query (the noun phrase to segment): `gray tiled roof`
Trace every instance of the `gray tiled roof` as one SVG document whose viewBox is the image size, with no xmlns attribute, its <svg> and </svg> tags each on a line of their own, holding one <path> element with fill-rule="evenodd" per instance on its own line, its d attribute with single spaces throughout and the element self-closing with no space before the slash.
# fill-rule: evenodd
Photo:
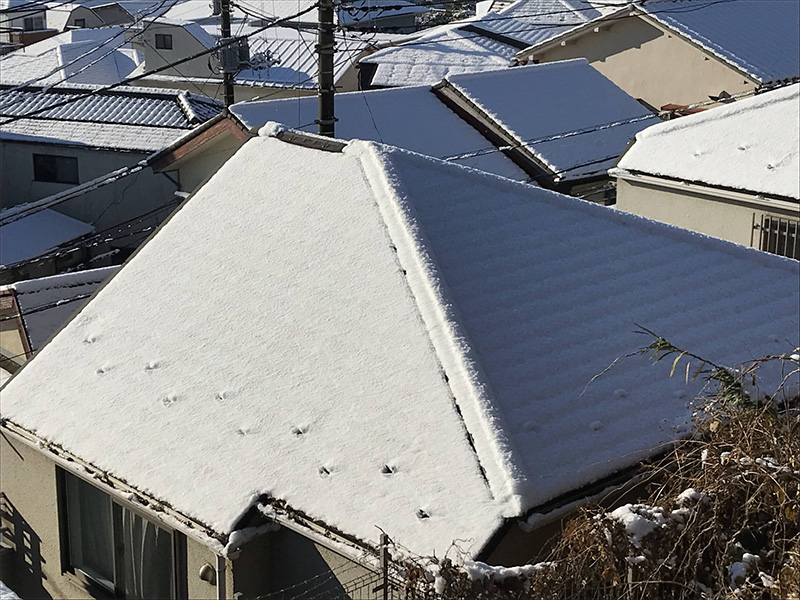
<svg viewBox="0 0 800 600">
<path fill-rule="evenodd" d="M 187 129 L 216 115 L 221 111 L 222 105 L 212 99 L 182 91 L 125 87 L 101 92 L 58 106 L 62 103 L 96 90 L 98 87 L 69 85 L 50 88 L 30 87 L 14 90 L 12 86 L 0 86 L 0 118 L 25 115 L 53 106 L 50 110 L 36 113 L 32 118 L 50 120 L 87 122 Z"/>
</svg>

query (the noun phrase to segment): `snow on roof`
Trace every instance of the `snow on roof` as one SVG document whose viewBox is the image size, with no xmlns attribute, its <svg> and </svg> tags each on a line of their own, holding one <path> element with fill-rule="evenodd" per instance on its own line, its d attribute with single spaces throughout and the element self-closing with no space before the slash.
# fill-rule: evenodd
<svg viewBox="0 0 800 600">
<path fill-rule="evenodd" d="M 23 83 L 31 81 L 40 85 L 62 83 L 67 76 L 70 83 L 111 84 L 120 82 L 143 61 L 143 55 L 135 50 L 128 44 L 124 44 L 124 31 L 121 26 L 96 29 L 74 29 L 19 49 L 0 58 L 0 83 Z"/>
<path fill-rule="evenodd" d="M 92 226 L 62 214 L 50 209 L 46 209 L 3 226 L 0 230 L 0 267 L 6 267 L 38 256 L 53 248 L 95 231 Z"/>
<path fill-rule="evenodd" d="M 407 43 L 378 51 L 360 62 L 379 65 L 371 83 L 378 86 L 430 85 L 452 75 L 487 71 L 509 66 L 516 52 L 527 46 L 543 42 L 563 32 L 565 28 L 571 28 L 608 12 L 609 8 L 601 8 L 599 2 L 590 3 L 584 0 L 520 0 L 500 11 L 433 28 L 418 38 Z"/>
<path fill-rule="evenodd" d="M 699 354 L 724 364 L 787 350 L 786 333 L 799 331 L 799 263 L 401 150 L 366 142 L 351 142 L 342 153 L 322 152 L 261 136 L 250 141 L 211 178 L 3 390 L 3 416 L 224 534 L 262 493 L 358 538 L 377 544 L 380 527 L 415 553 L 443 555 L 456 538 L 476 553 L 507 518 L 633 463 L 675 437 L 674 424 L 687 418 L 686 402 L 700 384 L 668 378 L 669 365 L 653 366 L 642 356 L 625 359 L 587 386 L 613 360 L 650 342 L 634 333 L 638 323 Z"/>
<path fill-rule="evenodd" d="M 438 100 L 428 86 L 336 94 L 335 109 L 337 120 L 335 131 L 339 139 L 357 139 L 378 141 L 438 158 L 472 153 L 489 145 L 485 138 Z M 315 97 L 234 104 L 229 110 L 250 130 L 259 128 L 269 121 L 279 122 L 291 127 L 311 132 L 317 131 L 318 101 Z M 457 161 L 462 164 L 521 181 L 529 179 L 528 175 L 502 153 L 494 152 Z M 398 114 L 409 115 L 404 119 L 398 119 Z"/>
<path fill-rule="evenodd" d="M 123 150 L 147 152 L 155 152 L 168 145 L 186 133 L 186 129 L 162 127 L 154 127 L 73 121 L 22 119 L 6 124 L 0 125 L 0 140 L 18 141 L 79 146 L 100 149 Z"/>
<path fill-rule="evenodd" d="M 529 149 L 557 175 L 556 180 L 574 180 L 601 174 L 611 167 L 635 133 L 659 119 L 589 65 L 584 58 L 484 73 L 454 76 L 447 79 L 453 86 Z M 577 135 L 563 137 L 570 132 L 584 132 Z"/>
<path fill-rule="evenodd" d="M 681 33 L 762 82 L 800 75 L 800 3 L 795 0 L 728 0 L 721 2 L 714 0 L 694 0 L 690 2 L 683 0 L 651 0 L 640 5 L 644 11 L 664 24 Z"/>
<path fill-rule="evenodd" d="M 454 28 L 440 30 L 404 44 L 380 50 L 359 61 L 364 64 L 377 64 L 377 69 L 371 81 L 371 85 L 392 87 L 434 84 L 446 77 L 457 74 L 499 69 L 508 67 L 514 55 L 515 48 L 484 36 L 459 30 Z"/>
<path fill-rule="evenodd" d="M 196 118 L 204 120 L 211 118 L 221 111 L 222 105 L 216 101 L 200 95 L 177 90 L 157 90 L 145 88 L 125 87 L 102 91 L 96 86 L 64 84 L 55 87 L 27 86 L 18 90 L 8 85 L 0 85 L 0 118 L 24 115 L 67 101 L 71 102 L 36 114 L 36 120 L 74 121 L 171 128 L 190 128 L 196 125 Z M 97 92 L 92 95 L 73 100 L 90 92 Z"/>
<path fill-rule="evenodd" d="M 113 266 L 28 280 L 0 287 L 0 291 L 11 289 L 15 290 L 18 305 L 28 336 L 32 352 L 36 352 L 68 319 L 75 312 L 88 301 L 88 297 L 119 268 Z"/>
<path fill-rule="evenodd" d="M 637 134 L 635 143 L 624 155 L 618 165 L 621 175 L 629 171 L 695 182 L 800 200 L 800 84 L 795 84 L 720 107 L 653 126 Z"/>
<path fill-rule="evenodd" d="M 373 25 L 375 20 L 400 16 L 417 14 L 430 11 L 431 7 L 416 4 L 407 0 L 354 0 L 343 5 L 337 6 L 336 17 L 339 23 L 343 25 Z"/>
</svg>

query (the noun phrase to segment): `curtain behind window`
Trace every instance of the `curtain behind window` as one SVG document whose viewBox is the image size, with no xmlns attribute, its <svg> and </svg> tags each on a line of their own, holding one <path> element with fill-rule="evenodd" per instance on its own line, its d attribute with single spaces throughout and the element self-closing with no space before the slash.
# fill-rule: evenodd
<svg viewBox="0 0 800 600">
<path fill-rule="evenodd" d="M 124 576 L 124 595 L 126 599 L 166 599 L 173 598 L 172 581 L 172 541 L 170 533 L 130 511 L 122 509 L 123 570 Z"/>
</svg>

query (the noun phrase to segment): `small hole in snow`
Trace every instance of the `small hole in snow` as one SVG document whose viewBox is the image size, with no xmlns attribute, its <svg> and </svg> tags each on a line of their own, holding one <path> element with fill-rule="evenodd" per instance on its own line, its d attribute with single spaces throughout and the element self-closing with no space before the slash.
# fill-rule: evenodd
<svg viewBox="0 0 800 600">
<path fill-rule="evenodd" d="M 98 337 L 93 335 L 91 335 L 87 337 L 83 340 L 84 345 L 85 344 L 91 344 L 97 341 Z"/>
<path fill-rule="evenodd" d="M 418 509 L 416 512 L 416 516 L 421 520 L 423 520 L 428 519 L 430 515 L 425 511 L 422 509 Z"/>
<path fill-rule="evenodd" d="M 392 475 L 397 470 L 387 464 L 384 464 L 381 470 L 381 473 L 385 475 Z"/>
<path fill-rule="evenodd" d="M 215 399 L 219 401 L 225 400 L 227 397 L 227 392 L 223 391 L 215 393 Z"/>
<path fill-rule="evenodd" d="M 157 361 L 152 361 L 148 363 L 147 363 L 144 368 L 145 371 L 152 371 L 157 369 L 161 367 L 161 363 Z"/>
<path fill-rule="evenodd" d="M 767 164 L 767 167 L 765 167 L 769 170 L 773 170 L 775 169 L 775 165 L 771 164 Z"/>
<path fill-rule="evenodd" d="M 321 466 L 318 471 L 320 476 L 320 477 L 325 478 L 329 476 L 330 472 L 325 466 Z"/>
<path fill-rule="evenodd" d="M 305 434 L 307 430 L 307 428 L 299 427 L 296 426 L 291 429 L 291 432 L 294 436 L 299 437 Z"/>
<path fill-rule="evenodd" d="M 96 374 L 98 375 L 102 375 L 106 373 L 108 369 L 106 368 L 101 367 L 96 370 Z"/>
</svg>

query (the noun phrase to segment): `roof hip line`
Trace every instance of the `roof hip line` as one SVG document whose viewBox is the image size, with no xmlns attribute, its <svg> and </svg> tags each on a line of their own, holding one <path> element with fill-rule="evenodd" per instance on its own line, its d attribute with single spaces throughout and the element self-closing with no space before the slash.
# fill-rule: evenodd
<svg viewBox="0 0 800 600">
<path fill-rule="evenodd" d="M 414 207 L 393 191 L 396 186 L 390 180 L 391 166 L 382 163 L 374 151 L 375 143 L 360 142 L 348 146 L 344 151 L 357 154 L 367 181 L 373 191 L 389 237 L 395 245 L 399 262 L 405 267 L 407 281 L 443 373 L 453 396 L 454 407 L 464 425 L 465 432 L 476 454 L 476 459 L 494 499 L 508 508 L 502 512 L 507 516 L 515 516 L 521 513 L 522 498 L 527 480 L 523 466 L 514 458 L 520 456 L 511 440 L 503 415 L 497 411 L 491 398 L 495 395 L 491 382 L 481 365 L 479 357 L 475 354 L 444 279 L 434 280 L 432 275 L 440 269 L 425 240 L 425 233 L 413 224 Z"/>
</svg>

